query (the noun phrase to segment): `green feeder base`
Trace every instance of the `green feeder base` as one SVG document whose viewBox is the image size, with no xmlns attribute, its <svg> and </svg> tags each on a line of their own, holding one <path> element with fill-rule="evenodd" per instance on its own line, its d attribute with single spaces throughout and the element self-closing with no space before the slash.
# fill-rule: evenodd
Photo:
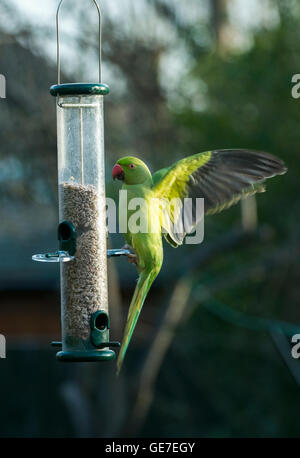
<svg viewBox="0 0 300 458">
<path fill-rule="evenodd" d="M 108 349 L 106 350 L 100 350 L 78 351 L 59 351 L 56 355 L 57 360 L 63 362 L 86 362 L 107 361 L 115 359 L 115 351 Z"/>
<path fill-rule="evenodd" d="M 52 341 L 51 346 L 60 348 L 61 350 L 56 355 L 56 360 L 63 362 L 78 362 L 109 361 L 115 359 L 115 352 L 109 348 L 112 347 L 120 347 L 120 342 L 109 341 L 109 318 L 107 312 L 99 310 L 92 314 L 90 321 L 90 327 L 91 331 L 89 337 L 85 339 L 77 336 L 64 335 L 64 343 L 60 341 Z"/>
</svg>

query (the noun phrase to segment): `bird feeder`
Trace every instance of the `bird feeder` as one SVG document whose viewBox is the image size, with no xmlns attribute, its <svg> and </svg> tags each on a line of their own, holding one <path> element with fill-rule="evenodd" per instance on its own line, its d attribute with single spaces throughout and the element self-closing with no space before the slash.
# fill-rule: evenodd
<svg viewBox="0 0 300 458">
<path fill-rule="evenodd" d="M 52 342 L 54 346 L 62 347 L 56 356 L 59 361 L 88 361 L 111 360 L 116 356 L 110 347 L 119 346 L 118 342 L 109 342 L 109 329 L 110 325 L 108 305 L 107 280 L 107 256 L 126 254 L 121 250 L 111 250 L 107 253 L 105 185 L 103 99 L 109 92 L 109 87 L 101 82 L 101 13 L 97 1 L 93 0 L 99 14 L 99 82 L 94 84 L 81 83 L 61 84 L 59 37 L 59 11 L 63 0 L 60 0 L 56 15 L 57 37 L 57 58 L 58 84 L 51 87 L 49 92 L 56 98 L 59 202 L 59 221 L 58 230 L 59 250 L 53 253 L 33 255 L 33 260 L 45 262 L 59 262 L 61 274 L 61 314 L 62 342 Z"/>
</svg>

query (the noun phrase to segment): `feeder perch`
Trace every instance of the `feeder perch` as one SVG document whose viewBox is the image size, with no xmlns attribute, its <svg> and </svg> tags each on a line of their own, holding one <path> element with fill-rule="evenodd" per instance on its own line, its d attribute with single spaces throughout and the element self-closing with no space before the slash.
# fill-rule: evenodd
<svg viewBox="0 0 300 458">
<path fill-rule="evenodd" d="M 52 346 L 62 348 L 56 355 L 59 361 L 97 361 L 114 359 L 115 353 L 109 348 L 119 346 L 118 342 L 109 342 L 109 330 L 110 324 L 108 306 L 107 281 L 107 257 L 130 254 L 128 250 L 107 250 L 106 237 L 105 190 L 103 100 L 104 96 L 109 93 L 109 87 L 101 82 L 101 15 L 98 3 L 94 0 L 99 16 L 99 83 L 81 83 L 61 84 L 59 38 L 59 11 L 63 0 L 60 0 L 56 15 L 57 35 L 57 54 L 58 84 L 51 87 L 49 92 L 56 98 L 57 118 L 58 170 L 59 200 L 59 224 L 58 229 L 59 251 L 34 255 L 32 260 L 44 262 L 60 262 L 61 280 L 61 314 L 62 342 L 52 342 Z"/>
</svg>

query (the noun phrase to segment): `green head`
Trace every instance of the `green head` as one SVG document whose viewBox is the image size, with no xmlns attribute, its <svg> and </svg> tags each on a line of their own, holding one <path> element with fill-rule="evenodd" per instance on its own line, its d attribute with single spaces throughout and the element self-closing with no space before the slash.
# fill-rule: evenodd
<svg viewBox="0 0 300 458">
<path fill-rule="evenodd" d="M 152 179 L 151 174 L 146 164 L 138 158 L 127 156 L 119 159 L 113 168 L 112 173 L 112 178 L 114 179 L 116 178 L 120 180 L 124 181 L 124 183 L 130 185 L 134 185 L 143 184 Z"/>
</svg>

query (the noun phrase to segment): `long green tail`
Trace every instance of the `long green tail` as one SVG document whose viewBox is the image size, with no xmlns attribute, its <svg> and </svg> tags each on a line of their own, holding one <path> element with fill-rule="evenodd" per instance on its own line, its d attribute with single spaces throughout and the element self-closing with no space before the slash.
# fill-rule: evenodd
<svg viewBox="0 0 300 458">
<path fill-rule="evenodd" d="M 153 271 L 147 272 L 143 271 L 140 275 L 137 283 L 131 303 L 129 308 L 125 330 L 123 339 L 121 347 L 119 353 L 117 363 L 117 376 L 121 369 L 127 349 L 129 344 L 137 322 L 139 316 L 146 297 L 149 290 L 156 276 L 156 275 Z"/>
</svg>

